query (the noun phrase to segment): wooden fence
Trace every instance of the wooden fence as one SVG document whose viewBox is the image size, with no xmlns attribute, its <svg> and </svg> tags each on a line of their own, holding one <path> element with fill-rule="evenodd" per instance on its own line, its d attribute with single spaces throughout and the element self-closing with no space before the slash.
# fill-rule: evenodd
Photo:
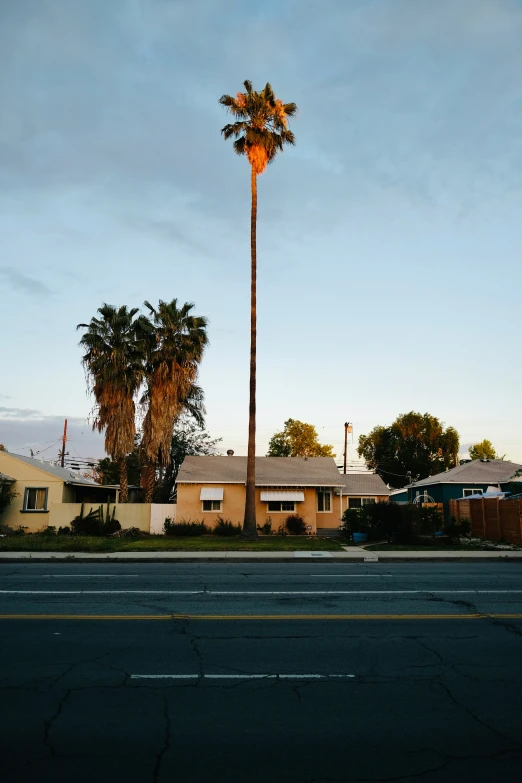
<svg viewBox="0 0 522 783">
<path fill-rule="evenodd" d="M 517 545 L 522 546 L 522 501 L 518 499 L 508 499 L 502 500 L 495 498 L 468 500 L 450 500 L 450 514 L 455 517 L 458 523 L 461 519 L 467 518 L 471 520 L 471 532 L 473 536 L 490 540 L 497 540 L 501 539 Z"/>
</svg>

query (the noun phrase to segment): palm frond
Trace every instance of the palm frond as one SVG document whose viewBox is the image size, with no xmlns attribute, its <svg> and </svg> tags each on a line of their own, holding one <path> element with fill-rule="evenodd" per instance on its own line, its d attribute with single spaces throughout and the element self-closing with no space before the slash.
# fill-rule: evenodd
<svg viewBox="0 0 522 783">
<path fill-rule="evenodd" d="M 245 93 L 237 93 L 236 98 L 225 94 L 219 101 L 237 118 L 236 122 L 225 125 L 221 132 L 225 140 L 234 139 L 233 144 L 234 152 L 239 155 L 245 154 L 258 175 L 264 171 L 267 164 L 273 161 L 278 152 L 283 151 L 285 144 L 295 145 L 295 136 L 287 127 L 288 117 L 294 116 L 297 111 L 296 103 L 284 103 L 275 96 L 272 86 L 268 81 L 261 92 L 254 92 L 251 81 L 244 81 Z"/>
</svg>

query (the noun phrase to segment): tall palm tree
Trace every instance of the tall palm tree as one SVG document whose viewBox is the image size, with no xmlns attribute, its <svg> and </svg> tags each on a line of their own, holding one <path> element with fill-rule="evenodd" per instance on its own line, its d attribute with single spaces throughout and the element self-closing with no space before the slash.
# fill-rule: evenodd
<svg viewBox="0 0 522 783">
<path fill-rule="evenodd" d="M 136 431 L 135 416 L 135 399 L 143 379 L 143 367 L 146 345 L 137 332 L 138 319 L 134 319 L 139 308 L 116 307 L 105 304 L 97 310 L 101 317 L 93 317 L 89 324 L 78 324 L 77 329 L 86 329 L 79 343 L 85 351 L 82 361 L 86 374 L 89 388 L 95 399 L 93 429 L 105 433 L 105 451 L 119 464 L 120 476 L 120 502 L 124 503 L 128 501 L 127 467 L 125 457 L 133 450 Z"/>
<path fill-rule="evenodd" d="M 294 134 L 288 129 L 288 117 L 294 116 L 297 111 L 296 103 L 284 103 L 276 97 L 269 82 L 261 92 L 253 90 L 251 82 L 247 80 L 244 84 L 245 92 L 238 92 L 235 97 L 224 94 L 219 101 L 233 116 L 234 122 L 223 127 L 221 131 L 226 141 L 234 136 L 233 148 L 238 155 L 246 155 L 251 167 L 251 328 L 248 443 L 246 495 L 243 535 L 255 538 L 257 534 L 255 506 L 255 445 L 256 423 L 256 342 L 257 334 L 256 301 L 257 264 L 256 245 L 257 199 L 257 178 L 283 149 L 285 144 L 295 144 Z"/>
<path fill-rule="evenodd" d="M 156 463 L 165 468 L 170 462 L 172 434 L 174 423 L 184 409 L 198 415 L 203 414 L 202 391 L 196 384 L 199 366 L 208 339 L 206 331 L 207 318 L 192 315 L 193 303 L 186 303 L 178 308 L 177 299 L 168 302 L 160 301 L 156 309 L 148 301 L 144 303 L 150 312 L 150 317 L 140 319 L 140 328 L 147 337 L 147 357 L 145 367 L 147 390 L 143 400 L 147 405 L 143 426 L 142 449 L 148 464 L 145 501 L 151 503 L 154 488 Z"/>
</svg>

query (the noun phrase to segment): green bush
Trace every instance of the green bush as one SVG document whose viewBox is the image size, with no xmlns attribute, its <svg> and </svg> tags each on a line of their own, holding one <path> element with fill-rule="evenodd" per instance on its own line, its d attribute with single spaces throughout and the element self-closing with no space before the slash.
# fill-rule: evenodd
<svg viewBox="0 0 522 783">
<path fill-rule="evenodd" d="M 164 525 L 164 531 L 167 536 L 183 537 L 192 536 L 199 536 L 207 534 L 211 532 L 204 522 L 200 522 L 182 521 L 178 523 L 173 522 L 170 518 L 166 518 Z"/>
<path fill-rule="evenodd" d="M 121 525 L 115 517 L 115 508 L 113 508 L 111 514 L 110 503 L 108 504 L 106 513 L 101 505 L 96 509 L 91 508 L 88 514 L 84 516 L 84 504 L 82 503 L 80 514 L 72 520 L 71 525 L 72 533 L 78 535 L 109 535 L 121 529 Z"/>
<path fill-rule="evenodd" d="M 302 516 L 298 514 L 292 514 L 287 517 L 285 523 L 288 530 L 290 534 L 295 535 L 302 535 L 306 533 L 306 525 L 304 520 Z"/>
<path fill-rule="evenodd" d="M 69 535 L 71 532 L 71 528 L 68 526 L 60 526 L 58 530 L 58 535 Z"/>
<path fill-rule="evenodd" d="M 0 526 L 0 534 L 12 537 L 13 536 L 21 536 L 25 535 L 25 530 L 27 530 L 27 526 L 20 525 L 16 528 L 11 528 L 8 526 Z"/>
<path fill-rule="evenodd" d="M 272 531 L 272 521 L 271 517 L 268 517 L 263 525 L 257 525 L 257 530 L 263 534 L 266 535 L 272 535 L 274 531 Z"/>
<path fill-rule="evenodd" d="M 47 526 L 41 531 L 42 535 L 49 536 L 53 536 L 57 535 L 56 527 L 54 526 Z"/>
<path fill-rule="evenodd" d="M 365 509 L 348 508 L 344 513 L 342 519 L 343 521 L 342 532 L 348 535 L 358 532 L 358 533 L 369 532 L 370 528 L 370 521 L 366 512 Z"/>
<path fill-rule="evenodd" d="M 215 535 L 226 536 L 236 536 L 241 534 L 242 530 L 242 526 L 239 524 L 235 524 L 218 516 L 216 525 L 212 531 Z"/>
</svg>

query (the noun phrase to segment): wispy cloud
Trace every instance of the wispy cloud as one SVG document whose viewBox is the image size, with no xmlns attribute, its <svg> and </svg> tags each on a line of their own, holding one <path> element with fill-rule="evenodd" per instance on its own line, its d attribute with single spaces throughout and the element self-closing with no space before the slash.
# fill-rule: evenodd
<svg viewBox="0 0 522 783">
<path fill-rule="evenodd" d="M 20 420 L 25 421 L 31 419 L 41 419 L 46 418 L 42 412 L 35 409 L 25 409 L 13 407 L 4 407 L 0 406 L 0 420 Z"/>
<path fill-rule="evenodd" d="M 48 295 L 52 295 L 52 290 L 46 285 L 39 280 L 33 277 L 23 273 L 10 266 L 2 266 L 0 269 L 0 276 L 13 288 L 35 296 Z"/>
</svg>

